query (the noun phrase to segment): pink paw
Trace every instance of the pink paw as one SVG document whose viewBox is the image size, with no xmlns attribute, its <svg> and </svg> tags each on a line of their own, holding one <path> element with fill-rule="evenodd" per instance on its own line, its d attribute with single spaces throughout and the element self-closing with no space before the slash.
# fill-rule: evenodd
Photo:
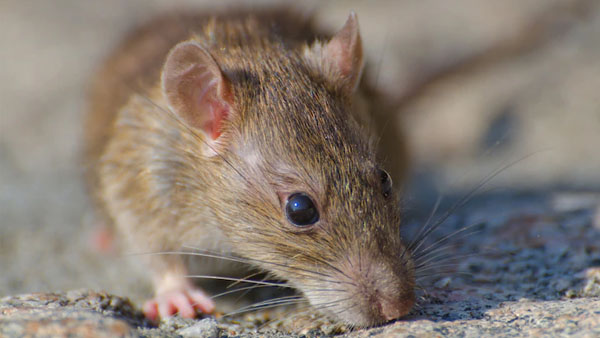
<svg viewBox="0 0 600 338">
<path fill-rule="evenodd" d="M 193 288 L 188 288 L 181 290 L 174 290 L 165 292 L 158 295 L 153 299 L 146 302 L 143 307 L 143 312 L 147 318 L 154 321 L 160 318 L 165 318 L 177 314 L 185 318 L 196 318 L 197 310 L 203 313 L 210 313 L 214 310 L 215 305 L 211 298 L 200 290 Z"/>
</svg>

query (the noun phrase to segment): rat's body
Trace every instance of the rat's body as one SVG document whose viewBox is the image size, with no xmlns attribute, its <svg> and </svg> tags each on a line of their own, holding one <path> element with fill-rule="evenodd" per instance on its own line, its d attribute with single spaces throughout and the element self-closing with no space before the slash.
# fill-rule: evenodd
<svg viewBox="0 0 600 338">
<path fill-rule="evenodd" d="M 299 289 L 316 309 L 337 320 L 360 326 L 372 325 L 405 315 L 414 304 L 414 264 L 399 237 L 400 215 L 397 195 L 390 189 L 390 181 L 378 159 L 375 144 L 391 144 L 395 137 L 392 133 L 379 143 L 377 135 L 383 105 L 373 106 L 374 94 L 363 86 L 357 89 L 362 69 L 362 49 L 355 15 L 351 15 L 343 29 L 330 40 L 313 42 L 316 34 L 307 21 L 286 11 L 209 17 L 176 16 L 160 19 L 140 30 L 119 49 L 96 79 L 88 124 L 87 157 L 90 164 L 89 181 L 100 211 L 116 228 L 130 252 L 160 252 L 178 250 L 185 244 L 204 250 L 245 257 Z M 153 255 L 146 257 L 158 297 L 145 308 L 150 317 L 178 312 L 185 316 L 193 316 L 193 307 L 209 313 L 213 302 L 184 279 L 187 270 L 178 255 Z M 398 180 L 405 160 L 403 152 L 396 152 L 390 160 L 393 176 Z"/>
</svg>

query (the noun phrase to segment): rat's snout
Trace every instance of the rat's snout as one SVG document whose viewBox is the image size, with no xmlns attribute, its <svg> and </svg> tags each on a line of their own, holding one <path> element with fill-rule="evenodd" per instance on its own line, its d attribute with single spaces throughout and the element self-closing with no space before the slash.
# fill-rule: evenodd
<svg viewBox="0 0 600 338">
<path fill-rule="evenodd" d="M 376 299 L 373 306 L 378 306 L 378 308 L 372 310 L 374 315 L 380 314 L 382 319 L 385 321 L 389 321 L 400 318 L 405 315 L 410 311 L 414 304 L 414 292 L 407 292 L 405 293 L 396 294 L 388 295 L 392 297 L 387 297 L 383 295 L 379 295 L 375 297 Z"/>
<path fill-rule="evenodd" d="M 415 302 L 414 286 L 415 286 L 412 260 L 399 258 L 395 260 L 369 256 L 362 251 L 360 255 L 354 255 L 340 260 L 337 271 L 332 276 L 336 281 L 332 283 L 331 287 L 337 289 L 329 294 L 326 302 L 314 300 L 314 304 L 326 303 L 328 312 L 339 320 L 357 326 L 371 326 L 381 324 L 401 317 L 409 313 Z M 310 292 L 306 294 L 310 299 L 314 295 Z M 318 294 L 323 298 L 322 292 Z"/>
<path fill-rule="evenodd" d="M 391 264 L 384 261 L 373 261 L 370 266 L 365 267 L 360 271 L 354 271 L 355 281 L 357 288 L 358 296 L 364 299 L 365 311 L 365 315 L 373 324 L 377 324 L 400 318 L 408 313 L 412 308 L 415 302 L 414 287 L 414 278 L 409 269 L 399 261 Z"/>
</svg>

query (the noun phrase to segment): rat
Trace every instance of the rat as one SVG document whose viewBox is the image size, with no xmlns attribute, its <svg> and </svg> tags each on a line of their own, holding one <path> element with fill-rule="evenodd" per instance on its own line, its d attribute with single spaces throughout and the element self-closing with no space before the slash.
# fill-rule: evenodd
<svg viewBox="0 0 600 338">
<path fill-rule="evenodd" d="M 354 326 L 373 326 L 407 315 L 415 303 L 415 276 L 413 260 L 400 235 L 401 213 L 398 185 L 405 172 L 407 158 L 400 135 L 388 125 L 384 99 L 362 79 L 364 60 L 357 15 L 352 11 L 340 31 L 330 36 L 316 29 L 311 19 L 288 10 L 256 10 L 221 13 L 164 15 L 147 23 L 125 40 L 108 59 L 93 80 L 85 136 L 88 186 L 99 216 L 131 252 L 161 252 L 178 250 L 185 244 L 208 251 L 242 258 L 299 290 L 314 310 L 336 321 Z M 186 278 L 188 267 L 178 255 L 146 255 L 141 258 L 152 279 L 156 296 L 142 307 L 148 319 L 175 315 L 194 317 L 198 312 L 211 313 L 215 306 L 212 298 Z"/>
</svg>

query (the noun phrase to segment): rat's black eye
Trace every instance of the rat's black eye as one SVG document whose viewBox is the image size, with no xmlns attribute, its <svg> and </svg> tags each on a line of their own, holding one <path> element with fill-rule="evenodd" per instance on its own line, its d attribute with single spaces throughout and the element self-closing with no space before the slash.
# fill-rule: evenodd
<svg viewBox="0 0 600 338">
<path fill-rule="evenodd" d="M 383 170 L 379 170 L 380 179 L 382 187 L 382 190 L 384 198 L 388 198 L 391 195 L 392 191 L 392 180 L 388 173 L 387 172 Z"/>
<path fill-rule="evenodd" d="M 295 193 L 289 196 L 285 209 L 288 220 L 295 225 L 301 227 L 311 225 L 315 223 L 319 220 L 319 213 L 312 199 L 306 193 Z"/>
</svg>

